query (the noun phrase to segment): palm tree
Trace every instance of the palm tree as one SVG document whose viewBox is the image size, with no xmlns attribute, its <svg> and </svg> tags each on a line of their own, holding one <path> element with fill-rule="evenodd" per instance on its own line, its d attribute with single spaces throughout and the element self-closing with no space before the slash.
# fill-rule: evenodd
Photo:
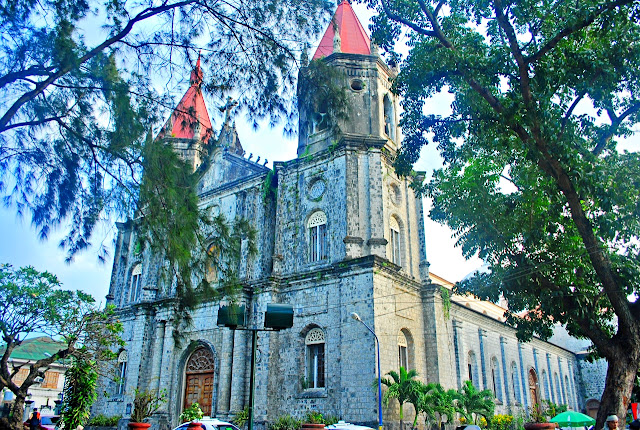
<svg viewBox="0 0 640 430">
<path fill-rule="evenodd" d="M 473 422 L 475 425 L 479 416 L 483 416 L 488 420 L 493 416 L 495 406 L 493 394 L 491 390 L 486 390 L 478 391 L 471 381 L 466 381 L 458 392 L 458 397 L 457 402 L 458 410 L 468 422 Z"/>
<path fill-rule="evenodd" d="M 400 430 L 403 430 L 403 407 L 404 403 L 408 402 L 413 404 L 417 404 L 420 391 L 421 382 L 414 379 L 418 374 L 416 370 L 411 370 L 407 372 L 405 368 L 401 366 L 399 375 L 396 371 L 391 371 L 387 373 L 391 378 L 382 378 L 381 383 L 388 387 L 383 396 L 383 401 L 386 407 L 388 405 L 389 399 L 394 398 L 398 400 L 399 404 L 399 408 Z"/>
<path fill-rule="evenodd" d="M 458 410 L 456 405 L 459 394 L 455 389 L 445 390 L 439 383 L 430 383 L 423 386 L 416 406 L 416 410 L 425 414 L 425 427 L 428 428 L 437 424 L 438 430 L 441 426 L 442 418 L 447 417 L 447 422 L 452 423 Z"/>
</svg>

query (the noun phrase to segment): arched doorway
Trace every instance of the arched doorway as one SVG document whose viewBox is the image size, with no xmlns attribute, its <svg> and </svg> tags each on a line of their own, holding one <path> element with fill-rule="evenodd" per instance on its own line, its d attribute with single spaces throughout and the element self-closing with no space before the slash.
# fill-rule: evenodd
<svg viewBox="0 0 640 430">
<path fill-rule="evenodd" d="M 539 394 L 538 389 L 538 378 L 536 372 L 532 367 L 529 372 L 529 388 L 532 405 L 539 404 L 540 402 Z"/>
<path fill-rule="evenodd" d="M 212 404 L 214 381 L 214 360 L 211 352 L 208 348 L 202 347 L 198 347 L 191 355 L 187 362 L 185 372 L 185 392 L 183 408 L 189 407 L 192 403 L 197 402 L 205 415 L 212 416 Z"/>
<path fill-rule="evenodd" d="M 600 401 L 596 399 L 591 399 L 587 401 L 585 406 L 586 410 L 586 414 L 590 416 L 595 419 L 596 419 L 598 410 L 600 406 Z"/>
</svg>

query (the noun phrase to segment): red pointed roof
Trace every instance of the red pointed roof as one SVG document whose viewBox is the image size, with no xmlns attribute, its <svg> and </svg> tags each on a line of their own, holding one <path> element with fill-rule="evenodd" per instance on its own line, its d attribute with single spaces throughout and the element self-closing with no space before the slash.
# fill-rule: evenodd
<svg viewBox="0 0 640 430">
<path fill-rule="evenodd" d="M 198 139 L 206 142 L 212 135 L 212 126 L 208 112 L 204 100 L 201 89 L 203 75 L 200 65 L 200 55 L 199 57 L 196 66 L 191 73 L 190 86 L 163 128 L 159 137 L 167 137 L 191 139 Z"/>
<path fill-rule="evenodd" d="M 322 58 L 333 53 L 333 44 L 335 32 L 335 27 L 337 26 L 341 40 L 341 52 L 345 53 L 349 53 L 370 55 L 370 40 L 365 30 L 357 17 L 348 0 L 343 0 L 337 9 L 312 59 Z"/>
</svg>

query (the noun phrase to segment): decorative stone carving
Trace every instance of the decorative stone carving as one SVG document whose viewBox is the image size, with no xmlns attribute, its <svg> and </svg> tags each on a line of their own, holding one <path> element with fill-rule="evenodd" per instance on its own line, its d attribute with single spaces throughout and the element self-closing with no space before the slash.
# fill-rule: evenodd
<svg viewBox="0 0 640 430">
<path fill-rule="evenodd" d="M 188 361 L 186 368 L 186 373 L 201 373 L 212 372 L 214 369 L 214 364 L 213 357 L 211 351 L 204 347 L 200 347 L 194 351 Z"/>
</svg>

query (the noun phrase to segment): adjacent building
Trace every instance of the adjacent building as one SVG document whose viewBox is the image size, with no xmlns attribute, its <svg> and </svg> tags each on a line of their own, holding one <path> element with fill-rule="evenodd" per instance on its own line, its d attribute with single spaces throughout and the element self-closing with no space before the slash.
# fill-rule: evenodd
<svg viewBox="0 0 640 430">
<path fill-rule="evenodd" d="M 61 402 L 67 364 L 59 362 L 53 362 L 44 372 L 44 376 L 36 378 L 36 383 L 29 388 L 26 401 L 25 418 L 29 415 L 32 408 L 37 407 L 41 412 L 51 415 L 57 412 Z M 13 379 L 14 384 L 21 385 L 28 375 L 30 364 L 53 355 L 60 350 L 65 348 L 65 344 L 56 341 L 48 337 L 38 337 L 23 340 L 21 344 L 14 349 L 9 360 L 9 368 L 21 367 Z M 0 412 L 4 415 L 9 413 L 10 405 L 13 401 L 13 393 L 5 388 L 2 393 L 2 408 Z"/>
</svg>

